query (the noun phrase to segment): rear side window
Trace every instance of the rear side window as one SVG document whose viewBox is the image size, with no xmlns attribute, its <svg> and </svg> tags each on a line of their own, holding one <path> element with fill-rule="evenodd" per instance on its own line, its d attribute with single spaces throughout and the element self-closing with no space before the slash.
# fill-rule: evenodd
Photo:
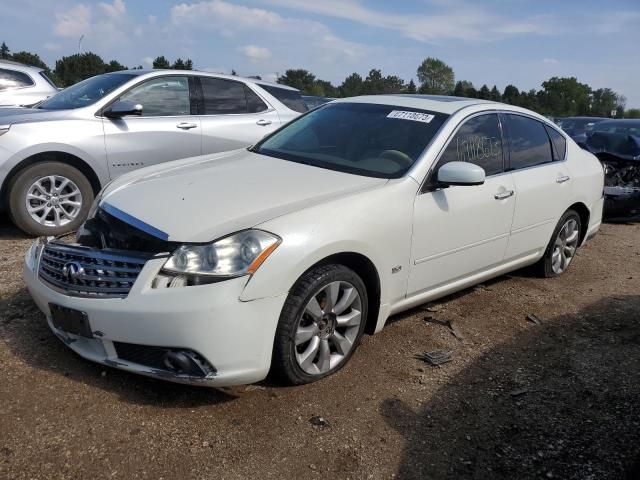
<svg viewBox="0 0 640 480">
<path fill-rule="evenodd" d="M 544 125 L 551 140 L 553 148 L 554 161 L 562 161 L 565 159 L 566 145 L 566 140 L 558 131 L 551 127 Z"/>
<path fill-rule="evenodd" d="M 267 105 L 264 102 L 255 92 L 245 85 L 244 87 L 245 91 L 247 105 L 247 109 L 248 113 L 257 113 L 262 112 L 268 109 Z"/>
<path fill-rule="evenodd" d="M 439 163 L 440 166 L 451 161 L 461 161 L 475 164 L 483 168 L 487 176 L 503 172 L 503 152 L 502 137 L 497 114 L 485 114 L 470 119 L 461 126 L 446 148 Z"/>
<path fill-rule="evenodd" d="M 536 120 L 526 117 L 518 115 L 507 114 L 510 143 L 510 169 L 515 170 L 529 167 L 551 162 L 554 158 L 552 152 L 550 139 L 543 124 Z"/>
<path fill-rule="evenodd" d="M 0 90 L 6 90 L 16 88 L 20 88 L 34 85 L 33 80 L 25 73 L 13 70 L 5 69 L 0 69 Z"/>
<path fill-rule="evenodd" d="M 272 95 L 289 108 L 297 112 L 306 112 L 308 109 L 299 91 L 276 87 L 271 85 L 260 84 L 260 87 Z"/>
<path fill-rule="evenodd" d="M 215 78 L 205 77 L 200 77 L 203 93 L 204 114 L 208 115 L 213 114 L 236 114 L 247 113 L 247 103 L 244 84 L 239 82 Z"/>
</svg>

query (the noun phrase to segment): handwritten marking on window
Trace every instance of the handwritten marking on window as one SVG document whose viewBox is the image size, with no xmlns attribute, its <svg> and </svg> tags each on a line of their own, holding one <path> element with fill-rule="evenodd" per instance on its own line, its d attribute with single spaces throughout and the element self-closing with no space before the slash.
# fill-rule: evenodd
<svg viewBox="0 0 640 480">
<path fill-rule="evenodd" d="M 456 146 L 457 161 L 476 162 L 479 160 L 485 159 L 501 155 L 501 142 L 497 137 L 479 136 L 470 136 L 463 138 L 458 138 Z"/>
</svg>

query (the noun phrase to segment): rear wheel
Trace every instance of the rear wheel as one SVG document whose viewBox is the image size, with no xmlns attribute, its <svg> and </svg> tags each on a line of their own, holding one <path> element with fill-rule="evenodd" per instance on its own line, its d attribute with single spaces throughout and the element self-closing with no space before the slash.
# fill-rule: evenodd
<svg viewBox="0 0 640 480">
<path fill-rule="evenodd" d="M 581 227 L 581 221 L 579 215 L 573 210 L 567 210 L 558 223 L 542 258 L 537 265 L 539 273 L 543 276 L 548 278 L 560 275 L 567 270 L 575 255 L 579 246 Z"/>
<path fill-rule="evenodd" d="M 42 236 L 51 235 L 58 235 L 76 230 L 84 220 L 93 201 L 94 194 L 91 185 L 86 177 L 77 169 L 69 165 L 58 162 L 43 162 L 28 167 L 21 171 L 11 182 L 9 190 L 9 205 L 11 218 L 18 228 L 29 234 Z"/>
<path fill-rule="evenodd" d="M 280 318 L 275 338 L 272 371 L 286 383 L 296 385 L 313 382 L 334 373 L 345 365 L 357 347 L 363 334 L 367 316 L 367 295 L 365 286 L 359 276 L 348 268 L 341 265 L 329 265 L 310 270 L 300 278 L 288 296 Z"/>
</svg>

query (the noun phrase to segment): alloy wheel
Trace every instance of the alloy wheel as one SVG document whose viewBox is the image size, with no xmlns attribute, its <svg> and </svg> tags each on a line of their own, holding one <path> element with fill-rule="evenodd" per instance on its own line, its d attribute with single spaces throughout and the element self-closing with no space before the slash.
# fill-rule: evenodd
<svg viewBox="0 0 640 480">
<path fill-rule="evenodd" d="M 302 370 L 310 375 L 320 375 L 332 370 L 342 363 L 354 347 L 362 320 L 362 300 L 356 288 L 351 283 L 343 281 L 334 281 L 322 287 L 312 295 L 299 320 L 295 335 L 294 344 L 296 361 Z"/>
<path fill-rule="evenodd" d="M 32 219 L 44 226 L 55 227 L 63 226 L 73 221 L 78 215 L 82 206 L 82 195 L 78 186 L 70 179 L 60 175 L 49 175 L 38 179 L 28 188 L 25 201 L 27 210 Z"/>
<path fill-rule="evenodd" d="M 569 218 L 558 232 L 554 245 L 551 262 L 552 271 L 556 274 L 561 274 L 566 270 L 573 258 L 577 249 L 579 240 L 579 223 L 573 218 Z"/>
</svg>

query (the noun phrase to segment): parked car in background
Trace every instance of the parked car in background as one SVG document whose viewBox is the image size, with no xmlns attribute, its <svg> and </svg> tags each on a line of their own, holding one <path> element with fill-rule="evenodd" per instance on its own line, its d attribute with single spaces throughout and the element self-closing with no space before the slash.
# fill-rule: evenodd
<svg viewBox="0 0 640 480">
<path fill-rule="evenodd" d="M 55 334 L 81 356 L 113 367 L 177 382 L 216 386 L 257 382 L 270 371 L 289 384 L 304 384 L 331 375 L 347 363 L 365 331 L 380 331 L 390 315 L 533 263 L 541 275 L 552 278 L 568 270 L 578 248 L 600 228 L 602 209 L 603 170 L 598 160 L 543 117 L 521 108 L 485 101 L 451 97 L 387 95 L 343 99 L 318 107 L 247 149 L 174 162 L 123 175 L 105 188 L 73 244 L 59 240 L 35 242 L 25 258 L 25 283 Z"/>
<path fill-rule="evenodd" d="M 54 83 L 48 78 L 45 72 L 42 68 L 24 65 L 16 62 L 5 60 L 0 60 L 0 107 L 13 106 L 31 106 L 56 94 L 58 90 Z"/>
<path fill-rule="evenodd" d="M 335 100 L 335 98 L 326 97 L 314 96 L 303 95 L 302 97 L 308 110 L 310 110 L 333 100 Z"/>
<path fill-rule="evenodd" d="M 565 118 L 556 118 L 556 124 L 560 126 L 578 145 L 584 148 L 587 136 L 589 133 L 597 123 L 609 119 L 602 117 L 565 117 Z"/>
<path fill-rule="evenodd" d="M 290 87 L 251 79 L 192 71 L 132 70 L 99 75 L 67 88 L 33 109 L 0 109 L 0 206 L 8 210 L 15 224 L 26 233 L 37 235 L 55 235 L 75 230 L 85 218 L 95 195 L 108 181 L 132 170 L 172 160 L 247 147 L 306 110 L 299 91 Z"/>
<path fill-rule="evenodd" d="M 597 123 L 587 139 L 586 148 L 600 159 L 605 169 L 605 194 L 604 217 L 610 219 L 626 219 L 640 216 L 640 120 L 634 119 L 621 119 L 617 120 L 609 120 Z"/>
</svg>

